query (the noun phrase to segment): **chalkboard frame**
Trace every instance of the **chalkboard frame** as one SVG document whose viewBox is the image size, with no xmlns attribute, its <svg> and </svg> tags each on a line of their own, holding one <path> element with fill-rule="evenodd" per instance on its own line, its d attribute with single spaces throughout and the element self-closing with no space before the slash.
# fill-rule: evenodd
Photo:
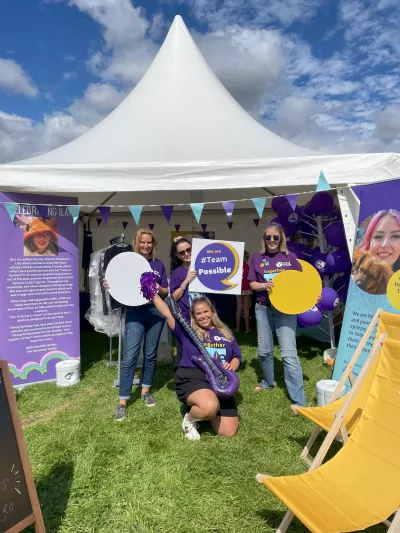
<svg viewBox="0 0 400 533">
<path fill-rule="evenodd" d="M 19 533 L 31 524 L 35 524 L 36 533 L 46 533 L 42 514 L 33 477 L 27 449 L 20 419 L 15 395 L 9 371 L 8 362 L 4 360 L 0 360 L 0 367 L 2 371 L 7 400 L 10 411 L 17 442 L 25 479 L 33 513 L 9 529 L 4 533 Z"/>
</svg>

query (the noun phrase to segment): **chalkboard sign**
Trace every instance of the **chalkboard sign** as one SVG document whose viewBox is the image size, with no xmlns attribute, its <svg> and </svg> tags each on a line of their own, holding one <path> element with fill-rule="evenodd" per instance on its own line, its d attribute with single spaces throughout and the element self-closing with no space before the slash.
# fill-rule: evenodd
<svg viewBox="0 0 400 533">
<path fill-rule="evenodd" d="M 32 475 L 28 456 L 11 381 L 9 374 L 7 361 L 0 361 L 0 496 L 0 533 L 18 533 L 34 522 L 37 533 L 45 533 L 43 520 Z"/>
</svg>

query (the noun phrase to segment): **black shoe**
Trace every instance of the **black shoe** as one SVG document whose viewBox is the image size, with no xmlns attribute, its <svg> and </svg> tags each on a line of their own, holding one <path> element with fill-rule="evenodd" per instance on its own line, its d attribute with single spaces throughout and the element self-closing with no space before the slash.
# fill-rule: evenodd
<svg viewBox="0 0 400 533">
<path fill-rule="evenodd" d="M 141 397 L 147 407 L 154 407 L 156 404 L 155 400 L 154 400 L 149 392 L 145 392 Z"/>
<path fill-rule="evenodd" d="M 120 404 L 117 406 L 116 413 L 114 419 L 116 421 L 121 421 L 125 419 L 126 407 L 124 404 Z"/>
</svg>

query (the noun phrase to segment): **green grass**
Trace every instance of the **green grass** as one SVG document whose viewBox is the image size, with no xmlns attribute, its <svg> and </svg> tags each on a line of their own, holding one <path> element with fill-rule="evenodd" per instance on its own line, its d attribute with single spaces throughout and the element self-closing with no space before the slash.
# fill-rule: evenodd
<svg viewBox="0 0 400 533">
<path fill-rule="evenodd" d="M 284 388 L 281 361 L 276 361 L 277 389 L 255 393 L 257 365 L 255 335 L 239 335 L 245 362 L 240 373 L 242 384 L 238 395 L 240 428 L 236 437 L 228 439 L 214 435 L 205 423 L 201 425 L 202 437 L 200 442 L 185 441 L 181 427 L 181 406 L 175 396 L 172 378 L 173 367 L 158 367 L 153 391 L 158 406 L 149 410 L 139 400 L 139 391 L 136 387 L 125 421 L 117 425 L 113 420 L 118 391 L 111 387 L 116 373 L 115 368 L 106 366 L 108 338 L 85 330 L 82 335 L 82 382 L 70 388 L 58 388 L 52 383 L 27 388 L 18 394 L 18 402 L 39 497 L 48 533 L 229 533 L 257 533 L 274 531 L 284 515 L 285 509 L 273 495 L 255 481 L 255 473 L 260 472 L 278 475 L 300 473 L 306 469 L 298 457 L 313 427 L 307 421 L 290 413 L 289 402 Z M 321 353 L 326 346 L 305 338 L 299 340 L 299 352 L 303 368 L 308 402 L 314 399 L 316 380 L 329 377 L 330 371 L 322 363 Z M 302 525 L 295 521 L 289 531 L 306 531 Z"/>
</svg>

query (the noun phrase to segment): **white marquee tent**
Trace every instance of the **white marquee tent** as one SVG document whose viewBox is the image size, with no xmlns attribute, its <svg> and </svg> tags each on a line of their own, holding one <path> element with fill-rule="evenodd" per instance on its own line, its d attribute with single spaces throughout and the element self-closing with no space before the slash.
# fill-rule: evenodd
<svg viewBox="0 0 400 533">
<path fill-rule="evenodd" d="M 178 203 L 196 201 L 190 191 L 211 191 L 201 201 L 247 197 L 243 191 L 234 195 L 232 190 L 249 189 L 272 188 L 274 192 L 282 187 L 299 190 L 314 189 L 321 169 L 331 184 L 366 183 L 394 178 L 400 175 L 400 156 L 396 154 L 324 155 L 295 145 L 281 138 L 265 128 L 243 110 L 231 96 L 208 66 L 190 35 L 181 17 L 177 15 L 158 54 L 142 79 L 126 99 L 107 117 L 91 130 L 69 143 L 46 154 L 12 164 L 0 165 L 0 190 L 51 194 L 74 193 L 79 195 L 79 203 L 92 203 L 104 201 L 104 193 L 119 192 L 111 203 L 127 205 L 127 191 L 135 191 L 136 203 Z M 148 192 L 138 196 L 139 191 Z"/>
<path fill-rule="evenodd" d="M 400 155 L 391 153 L 344 155 L 326 155 L 297 146 L 279 137 L 264 127 L 243 110 L 223 86 L 204 60 L 181 18 L 177 15 L 158 54 L 142 79 L 126 99 L 108 116 L 91 130 L 69 143 L 46 154 L 12 164 L 0 165 L 0 191 L 77 196 L 79 204 L 96 206 L 108 200 L 108 205 L 121 206 L 113 211 L 127 212 L 126 205 L 183 204 L 247 198 L 314 190 L 322 169 L 331 185 L 380 181 L 400 176 Z M 241 221 L 242 229 L 234 237 L 247 239 L 249 215 Z M 347 188 L 342 207 L 350 201 L 354 219 L 357 204 Z M 107 236 L 103 225 L 101 245 L 116 230 L 109 229 Z M 178 214 L 191 213 L 187 205 L 174 209 Z M 251 202 L 242 202 L 236 208 L 251 209 Z M 223 222 L 212 221 L 227 230 L 225 218 Z M 220 203 L 217 212 L 223 217 Z M 168 238 L 163 256 L 167 252 Z"/>
</svg>

